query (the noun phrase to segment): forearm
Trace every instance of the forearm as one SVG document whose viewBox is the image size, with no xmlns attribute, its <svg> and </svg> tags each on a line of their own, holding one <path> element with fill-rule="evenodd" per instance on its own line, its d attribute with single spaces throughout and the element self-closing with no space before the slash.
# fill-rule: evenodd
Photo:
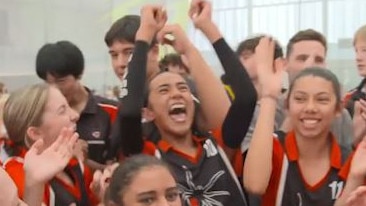
<svg viewBox="0 0 366 206">
<path fill-rule="evenodd" d="M 197 91 L 201 105 L 203 123 L 203 129 L 213 129 L 221 126 L 227 113 L 231 103 L 224 89 L 224 87 L 205 61 L 197 49 L 193 45 L 185 55 L 188 59 L 191 70 L 191 75 L 195 82 Z"/>
<path fill-rule="evenodd" d="M 24 193 L 24 202 L 29 206 L 41 206 L 42 204 L 44 192 L 44 189 L 45 185 L 46 184 L 35 181 L 31 177 L 26 175 Z"/>
<path fill-rule="evenodd" d="M 265 97 L 261 99 L 261 106 L 257 121 L 253 135 L 248 152 L 245 162 L 244 171 L 244 186 L 252 193 L 260 195 L 264 194 L 268 186 L 272 171 L 273 140 L 273 129 L 275 116 L 276 102 L 273 98 L 269 97 Z"/>
<path fill-rule="evenodd" d="M 137 40 L 135 46 L 134 54 L 129 65 L 129 72 L 127 76 L 127 83 L 128 95 L 122 98 L 121 101 L 122 108 L 119 111 L 119 117 L 120 123 L 119 127 L 121 136 L 121 145 L 123 152 L 126 156 L 142 152 L 143 144 L 141 122 L 141 109 L 143 108 L 144 96 L 145 85 L 146 79 L 146 73 L 147 55 L 149 47 L 148 43 L 144 41 Z"/>
<path fill-rule="evenodd" d="M 338 198 L 335 204 L 335 206 L 346 206 L 346 202 L 350 195 L 350 193 L 356 189 L 360 186 L 363 185 L 364 179 L 365 178 L 361 175 L 354 175 L 350 174 L 348 178 L 344 189 L 341 196 Z"/>
<path fill-rule="evenodd" d="M 207 37 L 210 42 L 213 43 L 222 38 L 222 35 L 217 26 L 212 22 L 206 24 L 199 30 L 201 30 L 203 34 Z"/>
<path fill-rule="evenodd" d="M 225 144 L 231 148 L 238 148 L 243 140 L 247 132 L 251 122 L 256 104 L 257 98 L 257 93 L 253 84 L 246 70 L 230 47 L 224 39 L 220 37 L 213 45 L 227 76 L 228 83 L 231 87 L 235 95 L 235 98 L 230 109 L 228 115 L 233 117 L 226 118 L 224 123 L 223 130 L 223 139 Z"/>
</svg>

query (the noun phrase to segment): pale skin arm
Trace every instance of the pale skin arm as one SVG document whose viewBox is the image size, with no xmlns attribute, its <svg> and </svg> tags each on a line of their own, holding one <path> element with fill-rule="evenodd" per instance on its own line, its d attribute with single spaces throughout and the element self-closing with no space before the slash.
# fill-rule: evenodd
<svg viewBox="0 0 366 206">
<path fill-rule="evenodd" d="M 64 128 L 55 142 L 49 147 L 43 150 L 43 140 L 41 139 L 37 140 L 32 146 L 27 153 L 25 157 L 24 163 L 25 177 L 25 184 L 24 201 L 30 206 L 37 206 L 42 205 L 45 184 L 65 168 L 70 159 L 73 155 L 73 148 L 77 139 L 78 139 L 78 134 L 69 129 Z"/>
<path fill-rule="evenodd" d="M 345 187 L 340 198 L 336 201 L 335 205 L 338 206 L 347 206 L 347 200 L 353 195 L 351 195 L 358 187 L 363 185 L 366 175 L 366 164 L 365 160 L 366 156 L 366 138 L 363 138 L 363 139 L 358 146 L 356 150 L 352 159 L 351 166 L 350 170 Z"/>
<path fill-rule="evenodd" d="M 259 80 L 262 89 L 261 104 L 259 114 L 244 166 L 244 173 L 243 177 L 244 187 L 250 192 L 254 194 L 260 195 L 264 194 L 268 186 L 272 170 L 273 140 L 273 131 L 275 120 L 275 113 L 277 101 L 280 95 L 282 78 L 283 65 L 281 65 L 276 60 L 275 65 L 275 69 L 273 69 L 274 43 L 270 38 L 266 37 L 260 40 L 260 42 L 255 51 Z"/>
</svg>

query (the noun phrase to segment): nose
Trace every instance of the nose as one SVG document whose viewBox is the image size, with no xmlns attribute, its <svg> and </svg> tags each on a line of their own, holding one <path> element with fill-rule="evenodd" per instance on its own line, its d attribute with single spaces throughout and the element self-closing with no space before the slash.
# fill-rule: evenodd
<svg viewBox="0 0 366 206">
<path fill-rule="evenodd" d="M 318 66 L 315 61 L 314 57 L 310 57 L 306 60 L 305 64 L 305 68 L 314 67 L 314 66 Z"/>
<path fill-rule="evenodd" d="M 115 60 L 115 64 L 118 69 L 122 69 L 124 71 L 128 64 L 128 57 L 121 54 L 119 54 L 117 58 Z"/>
<path fill-rule="evenodd" d="M 77 122 L 79 118 L 80 115 L 74 110 L 75 109 L 70 108 L 70 120 L 73 122 Z"/>
<path fill-rule="evenodd" d="M 174 87 L 170 90 L 170 96 L 173 98 L 180 98 L 182 96 L 181 92 L 178 88 Z"/>
<path fill-rule="evenodd" d="M 306 104 L 305 108 L 305 112 L 309 113 L 313 113 L 317 111 L 316 110 L 317 107 L 314 100 L 313 99 L 309 99 Z"/>
<path fill-rule="evenodd" d="M 160 200 L 158 205 L 161 206 L 169 206 L 172 205 L 168 203 L 170 202 L 164 197 L 163 196 Z"/>
<path fill-rule="evenodd" d="M 356 61 L 359 62 L 362 60 L 361 53 L 361 52 L 356 51 Z"/>
</svg>

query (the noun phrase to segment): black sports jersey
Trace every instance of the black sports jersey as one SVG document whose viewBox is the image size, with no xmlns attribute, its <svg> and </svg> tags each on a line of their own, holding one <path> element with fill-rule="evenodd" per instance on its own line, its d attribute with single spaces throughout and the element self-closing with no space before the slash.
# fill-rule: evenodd
<svg viewBox="0 0 366 206">
<path fill-rule="evenodd" d="M 87 103 L 83 111 L 81 112 L 79 120 L 77 122 L 77 130 L 76 130 L 79 134 L 81 139 L 85 140 L 88 144 L 88 158 L 95 161 L 103 164 L 106 160 L 107 154 L 107 150 L 109 147 L 109 140 L 112 129 L 112 123 L 117 114 L 117 105 L 110 101 L 108 102 L 103 98 L 96 96 L 89 92 L 89 95 Z"/>
<path fill-rule="evenodd" d="M 283 137 L 274 138 L 272 165 L 273 168 L 269 184 L 266 192 L 263 196 L 262 205 L 268 206 L 272 205 L 281 206 L 302 206 L 313 205 L 330 206 L 334 205 L 335 201 L 339 196 L 345 184 L 345 179 L 340 176 L 339 172 L 343 164 L 351 151 L 340 147 L 333 136 L 331 138 L 331 146 L 330 165 L 329 172 L 319 182 L 314 185 L 309 185 L 304 179 L 298 163 L 299 153 L 294 132 L 289 132 L 284 139 Z"/>
<path fill-rule="evenodd" d="M 210 138 L 202 138 L 194 137 L 194 140 L 198 147 L 198 151 L 196 157 L 193 158 L 175 149 L 162 139 L 157 146 L 146 144 L 145 153 L 152 154 L 164 160 L 170 167 L 173 171 L 179 188 L 182 192 L 182 200 L 185 206 L 212 206 L 219 205 L 242 206 L 247 205 L 244 195 L 235 173 L 232 168 L 230 163 L 222 150 L 216 143 L 214 139 Z"/>
</svg>

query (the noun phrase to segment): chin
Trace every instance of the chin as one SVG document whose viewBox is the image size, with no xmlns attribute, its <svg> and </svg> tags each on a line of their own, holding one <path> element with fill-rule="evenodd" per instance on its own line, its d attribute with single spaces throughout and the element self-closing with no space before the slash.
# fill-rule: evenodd
<svg viewBox="0 0 366 206">
<path fill-rule="evenodd" d="M 168 129 L 167 131 L 171 134 L 175 135 L 176 136 L 183 136 L 187 135 L 190 131 L 191 133 L 191 128 L 190 126 L 186 126 L 185 124 L 185 126 L 181 125 L 182 126 L 174 126 Z"/>
</svg>

